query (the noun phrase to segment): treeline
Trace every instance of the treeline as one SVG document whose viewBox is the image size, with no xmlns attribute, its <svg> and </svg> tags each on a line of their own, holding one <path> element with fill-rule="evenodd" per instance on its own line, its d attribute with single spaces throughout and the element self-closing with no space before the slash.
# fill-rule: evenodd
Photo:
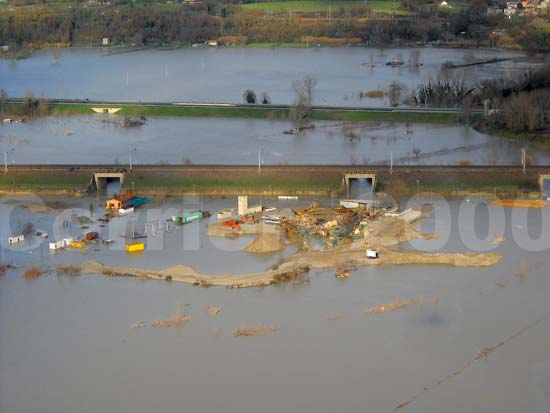
<svg viewBox="0 0 550 413">
<path fill-rule="evenodd" d="M 35 117 L 42 117 L 48 115 L 49 111 L 48 104 L 42 97 L 38 98 L 31 93 L 27 94 L 21 103 L 14 104 L 7 101 L 8 96 L 4 90 L 0 89 L 0 117 L 6 116 Z"/>
<path fill-rule="evenodd" d="M 367 21 L 353 17 L 366 14 L 366 9 L 359 7 L 348 10 L 334 8 L 331 21 L 321 18 L 292 18 L 287 15 L 272 15 L 257 11 L 247 11 L 230 1 L 206 2 L 190 5 L 160 5 L 146 2 L 137 6 L 126 0 L 115 0 L 110 6 L 87 7 L 76 5 L 65 13 L 55 14 L 47 13 L 47 6 L 33 14 L 14 14 L 0 18 L 0 43 L 18 47 L 57 43 L 76 45 L 99 44 L 102 37 L 109 37 L 114 44 L 156 45 L 162 44 L 173 45 L 201 42 L 226 36 L 245 37 L 248 42 L 301 42 L 304 37 L 311 36 L 322 38 L 353 38 L 365 43 L 379 45 L 394 43 L 400 41 L 407 42 L 446 41 L 463 32 L 471 39 L 485 38 L 497 23 L 496 18 L 490 19 L 482 13 L 483 6 L 471 7 L 461 13 L 451 13 L 439 10 L 419 9 L 417 17 Z M 36 0 L 18 0 L 22 2 L 40 2 Z M 415 8 L 410 4 L 402 7 Z"/>
</svg>

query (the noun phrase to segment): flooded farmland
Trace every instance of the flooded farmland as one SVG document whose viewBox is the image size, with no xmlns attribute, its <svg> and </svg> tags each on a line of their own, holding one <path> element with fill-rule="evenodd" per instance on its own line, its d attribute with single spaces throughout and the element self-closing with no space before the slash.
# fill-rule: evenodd
<svg viewBox="0 0 550 413">
<path fill-rule="evenodd" d="M 28 91 L 54 98 L 99 99 L 120 101 L 185 102 L 242 102 L 245 89 L 252 89 L 258 94 L 266 92 L 274 104 L 287 104 L 293 101 L 292 81 L 309 75 L 318 80 L 314 103 L 318 105 L 361 106 L 381 106 L 389 104 L 385 99 L 360 99 L 359 94 L 370 90 L 385 90 L 392 81 L 400 81 L 411 91 L 428 78 L 438 76 L 443 63 L 449 61 L 458 64 L 493 58 L 520 58 L 488 65 L 474 66 L 457 70 L 457 75 L 466 81 L 474 83 L 482 79 L 501 77 L 516 77 L 529 68 L 537 64 L 537 60 L 526 60 L 523 54 L 515 52 L 426 48 L 367 49 L 363 48 L 312 48 L 306 49 L 261 49 L 231 48 L 213 49 L 201 48 L 170 50 L 141 50 L 118 53 L 112 49 L 74 49 L 36 52 L 30 58 L 14 62 L 0 61 L 0 88 L 5 89 L 9 96 L 24 96 Z M 399 59 L 405 63 L 402 68 L 392 68 L 385 65 L 392 59 Z"/>
<path fill-rule="evenodd" d="M 136 128 L 122 128 L 116 116 L 92 115 L 51 117 L 6 125 L 0 125 L 0 148 L 8 153 L 8 163 L 29 164 L 126 164 L 129 159 L 129 150 L 136 148 L 136 162 L 143 164 L 257 164 L 260 149 L 264 164 L 378 164 L 389 163 L 392 156 L 394 164 L 457 164 L 463 159 L 475 164 L 520 164 L 520 147 L 525 147 L 534 164 L 550 164 L 550 149 L 543 144 L 524 143 L 479 133 L 467 126 L 450 124 L 411 124 L 379 122 L 340 122 L 318 121 L 313 129 L 300 136 L 284 134 L 292 126 L 288 121 L 274 120 L 203 118 L 176 118 L 156 117 L 148 119 L 144 126 Z M 108 148 L 107 153 L 97 148 Z"/>
<path fill-rule="evenodd" d="M 112 247 L 99 246 L 80 251 L 70 249 L 51 254 L 46 246 L 32 243 L 7 248 L 5 238 L 28 222 L 53 235 L 52 223 L 68 208 L 77 215 L 89 215 L 89 203 L 93 203 L 96 218 L 102 214 L 103 199 L 74 199 L 44 198 L 44 203 L 61 209 L 23 207 L 37 202 L 26 198 L 4 198 L 1 205 L 3 253 L 4 262 L 22 265 L 0 277 L 0 412 L 23 411 L 63 412 L 112 410 L 143 412 L 162 406 L 162 410 L 184 408 L 204 412 L 222 409 L 229 412 L 358 410 L 391 411 L 417 394 L 423 394 L 399 411 L 439 412 L 442 405 L 450 412 L 548 411 L 550 362 L 546 349 L 550 343 L 548 321 L 531 324 L 549 311 L 548 243 L 543 233 L 537 252 L 530 250 L 527 238 L 537 239 L 550 216 L 550 209 L 531 210 L 519 221 L 510 209 L 504 209 L 504 228 L 487 218 L 497 209 L 476 198 L 469 199 L 468 213 L 460 212 L 461 200 L 451 202 L 447 219 L 441 206 L 419 226 L 426 232 L 437 231 L 442 238 L 423 241 L 414 248 L 438 244 L 440 251 L 491 250 L 504 255 L 500 264 L 485 268 L 461 268 L 418 265 L 358 268 L 347 281 L 336 279 L 331 271 L 311 271 L 308 284 L 232 290 L 217 287 L 203 288 L 178 283 L 92 275 L 70 276 L 52 272 L 30 280 L 20 276 L 26 268 L 93 260 L 141 268 L 163 268 L 177 263 L 212 272 L 253 272 L 267 268 L 283 258 L 279 253 L 258 256 L 242 251 L 249 240 L 211 239 L 205 236 L 206 221 L 181 227 L 163 235 L 164 247 L 148 249 L 141 255 L 129 256 L 120 246 L 119 230 L 107 235 L 116 240 Z M 134 329 L 132 324 L 167 319 L 179 314 L 192 317 L 182 327 Z M 233 329 L 252 325 L 279 326 L 279 330 L 262 337 L 233 337 Z M 416 300 L 418 304 L 389 313 L 364 313 L 366 309 L 398 300 Z M 435 383 L 461 369 L 488 347 L 492 347 L 530 326 L 523 332 L 441 385 Z M 235 199 L 205 198 L 194 205 L 211 210 L 233 206 Z M 189 207 L 189 202 L 170 198 L 153 205 L 162 209 Z M 265 200 L 266 204 L 293 207 L 311 202 L 305 199 L 296 201 Z M 81 233 L 80 224 L 72 222 L 68 229 L 73 236 Z M 148 217 L 144 209 L 136 222 L 139 229 Z M 498 244 L 490 243 L 499 231 L 506 241 Z M 222 311 L 213 317 L 206 309 L 215 305 Z M 183 246 L 186 232 L 197 242 Z M 480 241 L 472 241 L 469 231 Z"/>
</svg>

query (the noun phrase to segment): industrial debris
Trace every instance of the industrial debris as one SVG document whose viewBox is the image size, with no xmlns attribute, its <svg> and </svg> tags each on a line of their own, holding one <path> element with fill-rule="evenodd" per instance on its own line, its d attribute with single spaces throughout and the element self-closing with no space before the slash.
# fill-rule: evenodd
<svg viewBox="0 0 550 413">
<path fill-rule="evenodd" d="M 233 332 L 233 336 L 236 337 L 244 336 L 248 337 L 253 336 L 264 335 L 279 331 L 280 327 L 275 325 L 273 326 L 266 326 L 261 324 L 257 326 L 252 326 L 246 327 L 242 326 L 234 329 Z"/>
<path fill-rule="evenodd" d="M 364 310 L 364 314 L 372 314 L 388 312 L 409 307 L 413 305 L 418 304 L 418 300 L 408 300 L 406 301 L 397 301 L 389 303 L 368 308 L 368 309 Z"/>
<path fill-rule="evenodd" d="M 151 327 L 165 328 L 170 327 L 180 327 L 192 320 L 191 316 L 182 315 L 184 316 L 175 316 L 174 318 L 158 321 L 149 322 L 149 323 L 139 321 L 135 323 L 130 327 L 138 329 L 138 328 Z"/>
</svg>

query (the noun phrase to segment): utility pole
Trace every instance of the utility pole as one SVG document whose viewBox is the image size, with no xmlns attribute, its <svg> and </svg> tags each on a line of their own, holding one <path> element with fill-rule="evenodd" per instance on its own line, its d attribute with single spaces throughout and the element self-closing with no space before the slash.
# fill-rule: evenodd
<svg viewBox="0 0 550 413">
<path fill-rule="evenodd" d="M 524 148 L 522 148 L 521 151 L 521 157 L 522 171 L 524 175 L 526 172 L 526 152 Z"/>
<path fill-rule="evenodd" d="M 4 161 L 5 166 L 4 171 L 5 175 L 8 171 L 8 167 L 7 156 L 7 151 L 4 151 L 4 159 L 5 163 Z"/>
<path fill-rule="evenodd" d="M 130 172 L 132 171 L 133 167 L 133 154 L 135 157 L 135 154 L 137 150 L 138 149 L 134 148 L 129 151 L 129 168 Z"/>
<path fill-rule="evenodd" d="M 262 148 L 259 148 L 258 153 L 258 173 L 261 173 L 261 166 L 263 162 L 262 161 Z"/>
<path fill-rule="evenodd" d="M 165 80 L 168 80 L 168 67 L 166 63 L 165 66 Z"/>
<path fill-rule="evenodd" d="M 328 19 L 330 23 L 331 21 L 331 5 L 329 4 Z"/>
<path fill-rule="evenodd" d="M 132 186 L 132 194 L 134 194 L 135 193 L 134 188 L 134 181 L 131 182 Z"/>
<path fill-rule="evenodd" d="M 417 188 L 417 200 L 419 200 L 419 180 L 416 180 Z"/>
<path fill-rule="evenodd" d="M 390 152 L 390 174 L 393 174 L 393 154 L 394 153 Z"/>
</svg>

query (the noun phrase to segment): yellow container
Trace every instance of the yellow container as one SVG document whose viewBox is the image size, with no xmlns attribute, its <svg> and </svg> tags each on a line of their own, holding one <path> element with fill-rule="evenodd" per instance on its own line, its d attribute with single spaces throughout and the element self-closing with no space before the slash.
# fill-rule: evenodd
<svg viewBox="0 0 550 413">
<path fill-rule="evenodd" d="M 143 251 L 145 247 L 144 243 L 133 243 L 129 244 L 126 244 L 126 251 L 129 253 L 141 251 Z"/>
<path fill-rule="evenodd" d="M 70 249 L 71 248 L 76 248 L 80 249 L 85 247 L 85 243 L 82 241 L 74 241 L 69 244 Z"/>
</svg>

